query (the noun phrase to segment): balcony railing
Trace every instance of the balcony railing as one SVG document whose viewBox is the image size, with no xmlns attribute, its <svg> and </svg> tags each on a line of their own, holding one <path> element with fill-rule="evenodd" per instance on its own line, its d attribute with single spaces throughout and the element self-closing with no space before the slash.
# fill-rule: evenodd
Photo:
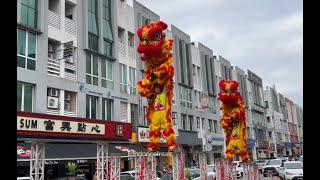
<svg viewBox="0 0 320 180">
<path fill-rule="evenodd" d="M 76 21 L 73 20 L 68 18 L 65 18 L 65 31 L 71 34 L 76 35 Z"/>
<path fill-rule="evenodd" d="M 76 69 L 75 65 L 67 62 L 65 62 L 65 76 L 64 78 L 74 81 L 76 80 Z"/>
<path fill-rule="evenodd" d="M 135 51 L 134 47 L 128 46 L 128 53 L 129 57 L 135 59 Z"/>
<path fill-rule="evenodd" d="M 48 61 L 47 65 L 48 65 L 47 71 L 49 75 L 58 76 L 59 78 L 60 74 L 60 61 L 58 60 L 54 60 L 49 58 Z"/>
<path fill-rule="evenodd" d="M 48 13 L 48 25 L 58 29 L 60 29 L 61 25 L 61 20 L 60 15 L 56 13 L 49 10 Z"/>
<path fill-rule="evenodd" d="M 118 42 L 118 47 L 119 53 L 125 56 L 126 55 L 126 51 L 125 48 L 126 48 L 124 43 L 120 42 Z"/>
</svg>

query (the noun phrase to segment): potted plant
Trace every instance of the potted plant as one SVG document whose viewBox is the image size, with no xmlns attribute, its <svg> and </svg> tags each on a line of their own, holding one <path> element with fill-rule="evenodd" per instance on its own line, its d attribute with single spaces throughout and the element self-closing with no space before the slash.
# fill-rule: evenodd
<svg viewBox="0 0 320 180">
<path fill-rule="evenodd" d="M 69 180 L 75 180 L 75 176 L 77 171 L 77 164 L 72 162 L 68 162 L 67 165 L 68 170 L 69 174 Z"/>
</svg>

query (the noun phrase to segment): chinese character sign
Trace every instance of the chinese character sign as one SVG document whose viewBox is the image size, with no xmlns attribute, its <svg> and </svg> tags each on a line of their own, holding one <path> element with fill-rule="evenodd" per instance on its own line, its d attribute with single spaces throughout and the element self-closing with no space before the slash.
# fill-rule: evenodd
<svg viewBox="0 0 320 180">
<path fill-rule="evenodd" d="M 104 135 L 105 133 L 105 124 L 96 123 L 80 122 L 72 121 L 58 120 L 54 120 L 38 118 L 31 118 L 27 117 L 17 116 L 17 130 L 31 131 L 46 132 L 65 133 L 86 134 Z"/>
<path fill-rule="evenodd" d="M 171 109 L 173 96 L 173 84 L 174 68 L 172 64 L 173 58 L 171 51 L 173 41 L 166 38 L 165 30 L 167 29 L 167 24 L 161 21 L 148 24 L 138 29 L 138 35 L 140 39 L 140 42 L 137 49 L 138 53 L 141 54 L 141 60 L 145 62 L 145 78 L 137 83 L 137 89 L 140 95 L 146 97 L 148 101 L 148 104 L 146 117 L 150 124 L 150 142 L 148 145 L 148 151 L 155 151 L 160 150 L 160 142 L 161 136 L 164 136 L 167 142 L 168 151 L 173 151 L 176 147 L 176 138 L 172 121 Z"/>
</svg>

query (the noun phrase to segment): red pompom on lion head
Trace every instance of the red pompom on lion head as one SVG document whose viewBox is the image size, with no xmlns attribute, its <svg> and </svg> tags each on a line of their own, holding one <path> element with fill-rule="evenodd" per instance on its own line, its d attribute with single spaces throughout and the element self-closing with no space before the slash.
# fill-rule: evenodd
<svg viewBox="0 0 320 180">
<path fill-rule="evenodd" d="M 137 33 L 140 39 L 140 42 L 137 48 L 138 53 L 142 54 L 141 55 L 141 60 L 146 61 L 153 59 L 155 57 L 159 56 L 162 52 L 163 47 L 165 38 L 165 34 L 163 31 L 167 28 L 167 24 L 162 21 L 157 21 L 159 22 L 152 23 L 145 25 L 138 29 Z"/>
<path fill-rule="evenodd" d="M 218 95 L 218 99 L 223 102 L 223 104 L 230 106 L 232 106 L 236 105 L 239 100 L 241 100 L 241 96 L 239 92 L 237 90 L 238 86 L 238 82 L 234 80 L 230 81 L 229 80 L 225 81 L 226 80 L 222 80 L 219 82 L 220 92 Z"/>
</svg>

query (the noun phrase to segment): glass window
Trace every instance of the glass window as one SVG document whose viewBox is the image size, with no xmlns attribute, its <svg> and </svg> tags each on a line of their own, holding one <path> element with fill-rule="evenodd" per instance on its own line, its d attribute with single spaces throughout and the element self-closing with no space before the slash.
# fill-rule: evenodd
<svg viewBox="0 0 320 180">
<path fill-rule="evenodd" d="M 200 128 L 200 121 L 201 121 L 200 117 L 197 117 L 197 128 Z"/>
<path fill-rule="evenodd" d="M 34 28 L 36 28 L 37 24 L 37 8 L 36 4 L 37 4 L 36 0 L 21 0 L 20 9 L 20 23 L 31 27 Z"/>
<path fill-rule="evenodd" d="M 97 56 L 91 54 L 87 54 L 86 57 L 86 83 L 98 86 L 98 60 Z"/>
<path fill-rule="evenodd" d="M 186 123 L 187 119 L 187 115 L 185 114 L 181 114 L 182 118 L 182 129 L 185 130 L 186 130 L 186 126 L 187 122 Z"/>
<path fill-rule="evenodd" d="M 190 131 L 193 131 L 193 122 L 194 124 L 193 116 L 190 116 L 189 114 L 189 122 L 190 126 L 188 127 L 190 127 Z"/>
<path fill-rule="evenodd" d="M 19 82 L 17 84 L 17 110 L 19 111 L 23 111 L 32 112 L 33 106 L 33 85 L 31 84 Z"/>
<path fill-rule="evenodd" d="M 127 69 L 126 65 L 122 64 L 120 64 L 120 92 L 125 93 L 127 93 Z"/>
<path fill-rule="evenodd" d="M 113 116 L 113 100 L 104 98 L 102 100 L 102 118 L 103 120 L 107 120 L 111 121 Z"/>
<path fill-rule="evenodd" d="M 104 40 L 104 52 L 106 56 L 112 57 L 112 42 L 108 41 L 109 40 Z"/>
<path fill-rule="evenodd" d="M 201 118 L 202 128 L 203 129 L 205 129 L 205 118 Z"/>
<path fill-rule="evenodd" d="M 211 119 L 208 119 L 208 125 L 209 127 L 208 128 L 209 132 L 213 132 L 213 124 Z"/>
<path fill-rule="evenodd" d="M 97 51 L 99 50 L 98 41 L 99 37 L 98 24 L 98 15 L 97 0 L 88 0 L 88 43 L 89 49 L 91 49 Z"/>
<path fill-rule="evenodd" d="M 136 72 L 135 68 L 129 67 L 129 71 L 130 85 L 130 94 L 131 94 L 135 95 L 136 93 Z"/>
<path fill-rule="evenodd" d="M 23 68 L 25 68 L 31 70 L 35 70 L 36 66 L 36 35 L 27 31 L 21 29 L 17 29 L 17 66 Z"/>
<path fill-rule="evenodd" d="M 213 123 L 214 130 L 214 133 L 218 133 L 218 124 L 216 120 L 213 121 L 214 125 Z"/>
<path fill-rule="evenodd" d="M 86 118 L 95 119 L 97 118 L 97 105 L 98 97 L 87 95 L 86 96 Z"/>
</svg>

